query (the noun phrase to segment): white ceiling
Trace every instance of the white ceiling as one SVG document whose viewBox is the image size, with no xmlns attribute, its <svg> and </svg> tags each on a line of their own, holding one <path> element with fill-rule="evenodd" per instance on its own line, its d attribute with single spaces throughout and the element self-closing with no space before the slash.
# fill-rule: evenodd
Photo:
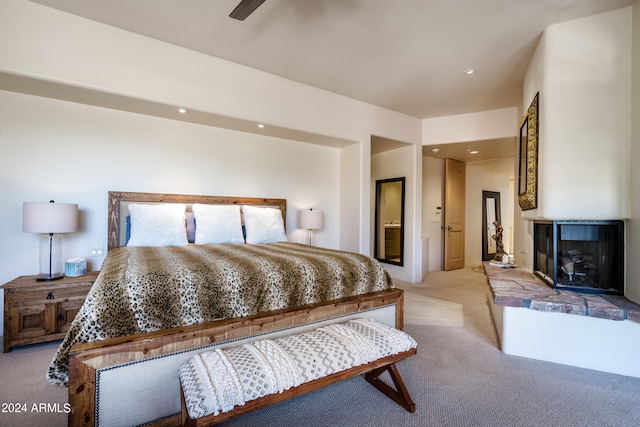
<svg viewBox="0 0 640 427">
<path fill-rule="evenodd" d="M 419 118 L 427 118 L 520 106 L 524 76 L 537 42 L 544 28 L 550 25 L 630 5 L 634 0 L 268 0 L 243 22 L 227 17 L 240 0 L 31 0 L 37 3 L 257 69 Z M 478 71 L 472 76 L 462 75 L 469 67 Z"/>
</svg>

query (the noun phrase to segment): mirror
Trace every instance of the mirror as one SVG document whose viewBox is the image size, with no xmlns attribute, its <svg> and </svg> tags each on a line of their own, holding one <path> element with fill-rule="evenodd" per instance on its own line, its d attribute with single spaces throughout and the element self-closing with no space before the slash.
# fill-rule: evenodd
<svg viewBox="0 0 640 427">
<path fill-rule="evenodd" d="M 404 259 L 404 217 L 405 195 L 405 177 L 376 181 L 374 249 L 374 257 L 379 261 L 402 266 Z"/>
<path fill-rule="evenodd" d="M 527 158 L 528 136 L 528 117 L 524 116 L 520 129 L 519 144 L 519 173 L 518 177 L 519 187 L 518 194 L 519 196 L 525 194 L 527 189 L 527 175 L 526 177 L 527 169 Z"/>
<path fill-rule="evenodd" d="M 482 213 L 483 221 L 483 232 L 482 236 L 483 254 L 482 260 L 487 261 L 493 259 L 498 251 L 497 241 L 492 237 L 498 233 L 496 224 L 501 225 L 500 193 L 491 191 L 483 191 L 483 209 Z"/>
</svg>

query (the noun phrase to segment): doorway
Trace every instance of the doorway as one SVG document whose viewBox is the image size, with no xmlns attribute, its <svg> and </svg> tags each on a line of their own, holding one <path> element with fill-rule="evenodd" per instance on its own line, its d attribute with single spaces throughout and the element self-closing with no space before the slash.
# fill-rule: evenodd
<svg viewBox="0 0 640 427">
<path fill-rule="evenodd" d="M 500 193 L 500 211 L 503 228 L 503 242 L 506 250 L 512 250 L 513 246 L 511 242 L 513 218 L 514 202 L 514 158 L 505 158 L 476 163 L 466 163 L 465 180 L 467 184 L 465 202 L 466 222 L 464 266 L 480 265 L 483 261 L 483 246 L 482 237 L 484 233 L 482 193 L 484 189 Z M 444 239 L 447 233 L 442 227 L 448 227 L 445 224 L 446 208 L 444 204 L 445 194 L 444 189 L 445 161 L 431 156 L 423 156 L 423 234 L 429 238 L 428 245 L 428 271 L 444 270 Z"/>
<path fill-rule="evenodd" d="M 465 185 L 466 168 L 465 163 L 450 159 L 445 159 L 444 196 L 444 222 L 443 226 L 444 234 L 444 270 L 451 270 L 465 267 L 465 195 L 466 183 Z"/>
</svg>

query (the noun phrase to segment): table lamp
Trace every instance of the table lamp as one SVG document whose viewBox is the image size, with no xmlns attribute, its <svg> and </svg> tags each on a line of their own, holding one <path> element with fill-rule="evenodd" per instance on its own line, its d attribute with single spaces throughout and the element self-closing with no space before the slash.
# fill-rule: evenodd
<svg viewBox="0 0 640 427">
<path fill-rule="evenodd" d="M 298 227 L 304 229 L 309 229 L 309 245 L 311 245 L 312 234 L 313 230 L 317 230 L 322 228 L 323 224 L 323 211 L 314 211 L 312 209 L 308 210 L 304 210 L 298 211 Z"/>
<path fill-rule="evenodd" d="M 40 273 L 35 279 L 39 281 L 59 279 L 63 277 L 62 246 L 62 236 L 56 233 L 68 233 L 75 232 L 77 228 L 78 216 L 77 204 L 56 203 L 52 199 L 49 203 L 43 202 L 23 202 L 23 232 L 41 233 L 40 246 Z"/>
</svg>

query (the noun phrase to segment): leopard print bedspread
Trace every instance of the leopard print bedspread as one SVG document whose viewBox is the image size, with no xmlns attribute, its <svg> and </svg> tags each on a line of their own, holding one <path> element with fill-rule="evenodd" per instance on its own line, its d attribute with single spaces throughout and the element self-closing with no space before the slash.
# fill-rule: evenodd
<svg viewBox="0 0 640 427">
<path fill-rule="evenodd" d="M 68 379 L 68 358 L 71 347 L 75 344 L 206 322 L 221 318 L 244 317 L 262 312 L 324 301 L 392 288 L 393 284 L 389 275 L 375 259 L 364 255 L 291 243 L 260 244 L 192 245 L 176 247 L 123 247 L 110 250 L 97 279 L 59 348 L 47 372 L 48 382 L 66 387 Z"/>
</svg>

